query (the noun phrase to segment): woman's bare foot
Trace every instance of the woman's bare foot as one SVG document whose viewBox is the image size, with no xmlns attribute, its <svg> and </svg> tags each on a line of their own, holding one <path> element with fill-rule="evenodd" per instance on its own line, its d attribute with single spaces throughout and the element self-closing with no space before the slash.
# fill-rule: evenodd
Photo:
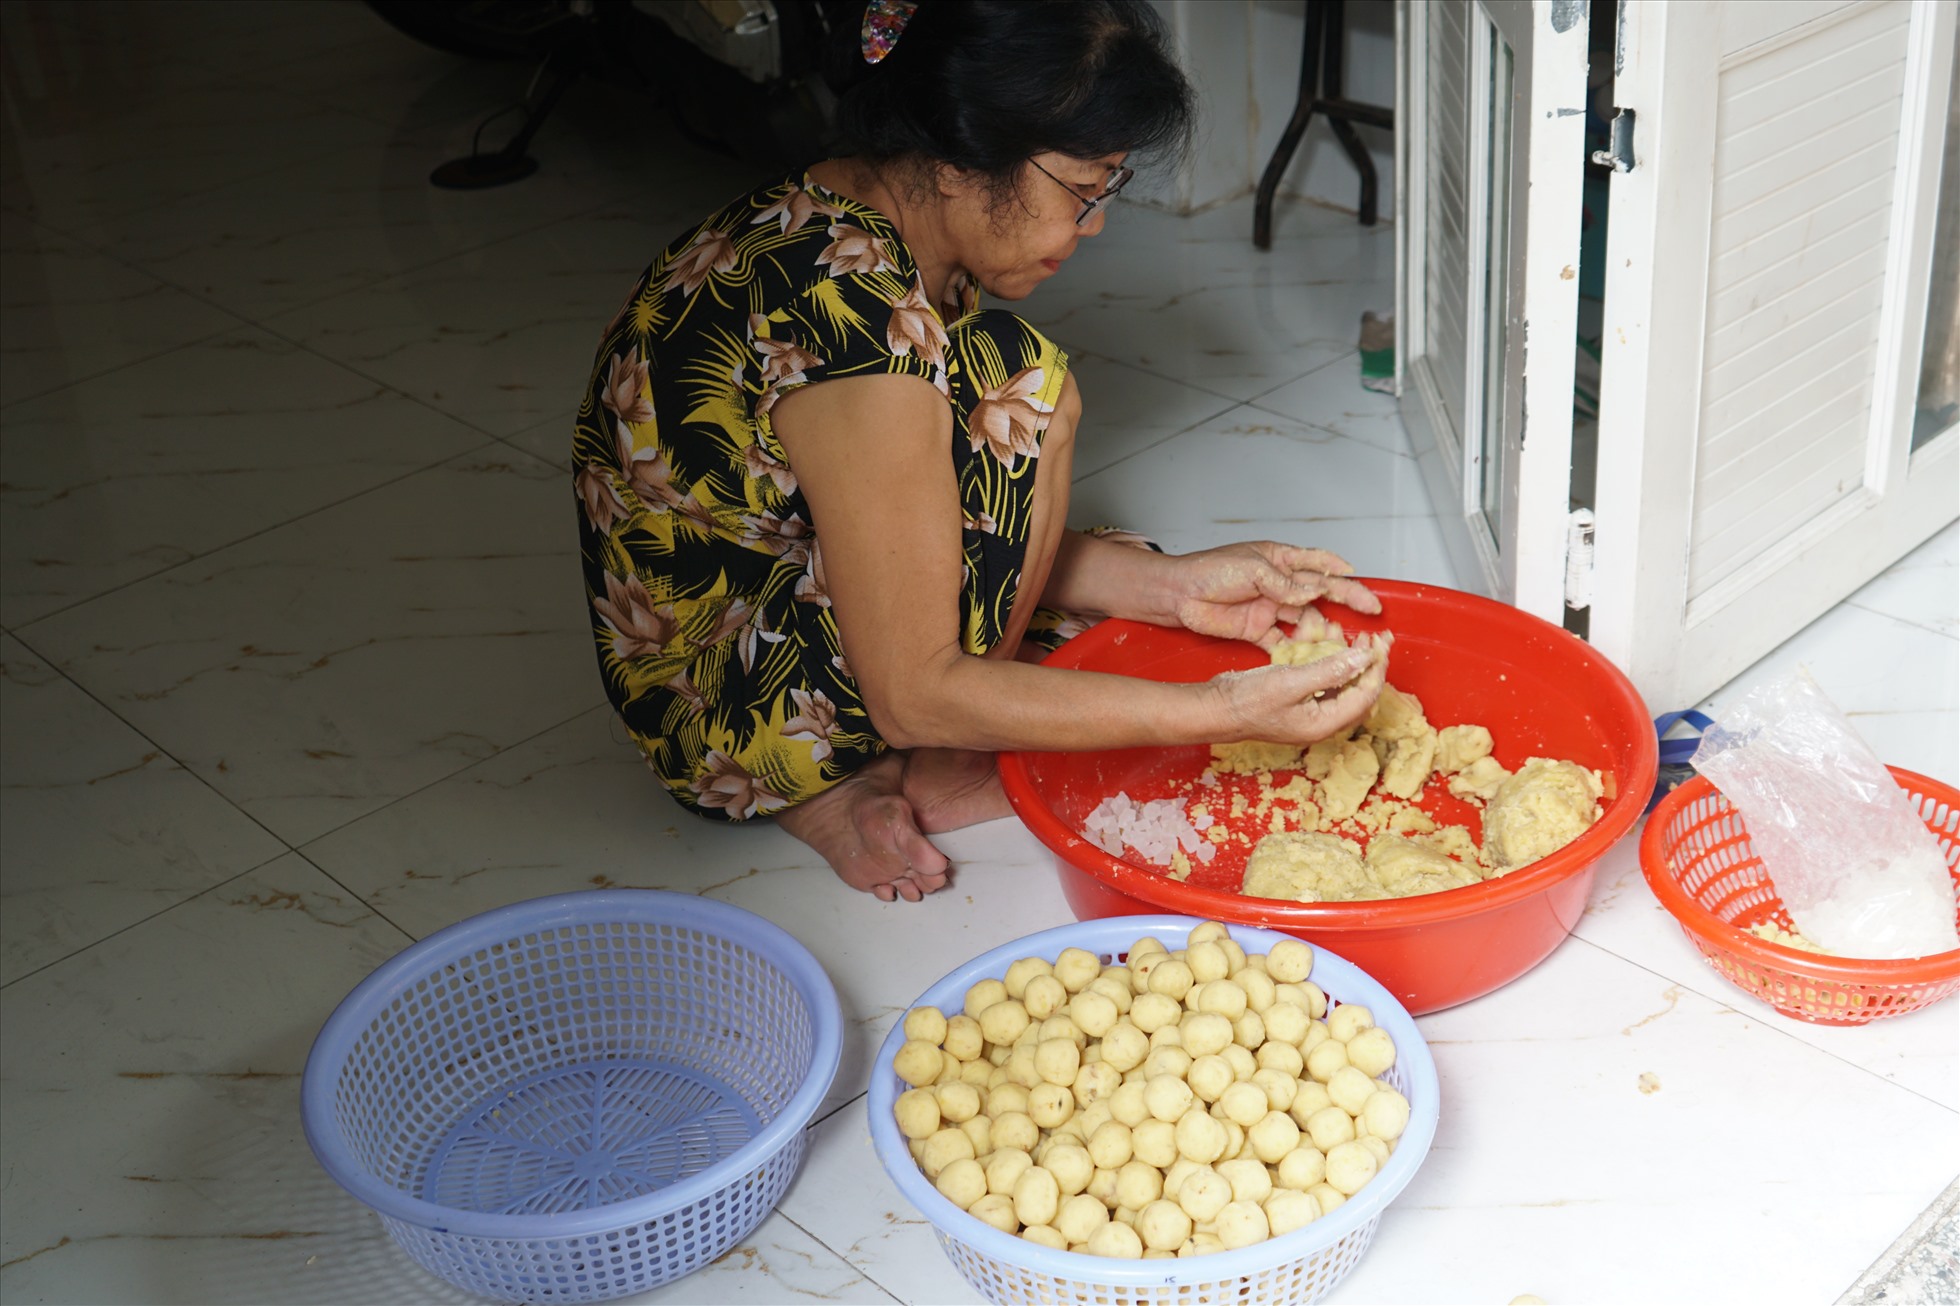
<svg viewBox="0 0 1960 1306">
<path fill-rule="evenodd" d="M 821 795 L 776 814 L 777 824 L 821 854 L 844 882 L 888 902 L 898 898 L 914 902 L 944 886 L 951 863 L 927 838 L 912 803 L 902 790 L 907 766 L 907 756 L 894 750 Z"/>
<path fill-rule="evenodd" d="M 999 778 L 995 754 L 983 751 L 919 747 L 908 752 L 900 788 L 916 815 L 919 827 L 926 833 L 940 833 L 1008 815 L 1012 812 Z"/>
</svg>

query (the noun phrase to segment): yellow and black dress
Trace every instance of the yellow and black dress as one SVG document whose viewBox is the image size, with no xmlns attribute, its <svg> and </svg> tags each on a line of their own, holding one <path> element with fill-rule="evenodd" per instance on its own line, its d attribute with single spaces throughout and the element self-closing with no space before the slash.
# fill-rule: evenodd
<svg viewBox="0 0 1960 1306">
<path fill-rule="evenodd" d="M 599 663 L 611 704 L 675 799 L 701 815 L 735 821 L 783 809 L 819 794 L 884 752 L 839 643 L 812 517 L 769 419 L 770 406 L 788 389 L 842 376 L 894 373 L 920 376 L 944 392 L 954 417 L 949 463 L 964 514 L 963 649 L 981 655 L 999 641 L 1022 574 L 1040 443 L 1068 366 L 1066 354 L 1014 314 L 980 310 L 970 285 L 950 307 L 929 303 L 910 252 L 881 213 L 798 177 L 763 188 L 716 213 L 659 254 L 606 332 L 575 425 L 573 448 L 584 572 Z M 881 432 L 864 431 L 863 457 L 880 457 Z M 1029 638 L 1067 633 L 1047 613 Z"/>
</svg>

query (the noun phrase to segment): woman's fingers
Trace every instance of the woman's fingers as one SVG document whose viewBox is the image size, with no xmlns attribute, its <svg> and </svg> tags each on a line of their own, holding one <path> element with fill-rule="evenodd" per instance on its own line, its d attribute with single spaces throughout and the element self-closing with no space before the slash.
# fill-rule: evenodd
<svg viewBox="0 0 1960 1306">
<path fill-rule="evenodd" d="M 1298 666 L 1298 672 L 1313 696 L 1317 696 L 1338 689 L 1361 676 L 1372 667 L 1377 657 L 1370 648 L 1356 647 Z"/>
</svg>

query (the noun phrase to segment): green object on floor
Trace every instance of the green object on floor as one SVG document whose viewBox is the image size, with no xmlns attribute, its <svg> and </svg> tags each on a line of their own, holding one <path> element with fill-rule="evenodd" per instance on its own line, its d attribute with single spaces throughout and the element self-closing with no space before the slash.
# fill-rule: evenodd
<svg viewBox="0 0 1960 1306">
<path fill-rule="evenodd" d="M 1395 372 L 1394 319 L 1393 314 L 1381 315 L 1369 311 L 1363 313 L 1359 347 L 1362 386 L 1370 390 L 1393 393 Z"/>
</svg>

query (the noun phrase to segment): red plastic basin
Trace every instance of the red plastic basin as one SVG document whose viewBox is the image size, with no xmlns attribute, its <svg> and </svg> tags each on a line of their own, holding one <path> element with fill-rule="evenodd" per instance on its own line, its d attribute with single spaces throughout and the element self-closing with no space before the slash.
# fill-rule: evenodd
<svg viewBox="0 0 1960 1306">
<path fill-rule="evenodd" d="M 1122 790 L 1138 801 L 1179 793 L 1210 761 L 1207 746 L 1066 753 L 1006 753 L 999 760 L 1006 793 L 1019 817 L 1054 854 L 1065 895 L 1079 919 L 1169 911 L 1280 930 L 1328 947 L 1384 983 L 1415 1015 L 1437 1010 L 1489 993 L 1543 961 L 1572 930 L 1585 906 L 1599 858 L 1637 822 L 1656 779 L 1657 740 L 1647 708 L 1625 675 L 1581 639 L 1515 608 L 1460 591 L 1402 582 L 1369 580 L 1385 611 L 1370 618 L 1327 603 L 1322 610 L 1349 631 L 1388 630 L 1395 634 L 1389 682 L 1420 699 L 1432 725 L 1483 724 L 1493 733 L 1496 759 L 1513 770 L 1533 755 L 1574 761 L 1601 772 L 1608 788 L 1601 819 L 1572 845 L 1506 876 L 1441 893 L 1371 902 L 1298 904 L 1238 895 L 1247 851 L 1231 843 L 1182 883 L 1147 865 L 1113 857 L 1080 835 L 1085 817 L 1100 801 Z M 1066 643 L 1045 664 L 1190 683 L 1267 661 L 1257 646 L 1111 619 Z M 1418 804 L 1442 822 L 1465 825 L 1481 839 L 1479 812 L 1432 780 Z"/>
</svg>

